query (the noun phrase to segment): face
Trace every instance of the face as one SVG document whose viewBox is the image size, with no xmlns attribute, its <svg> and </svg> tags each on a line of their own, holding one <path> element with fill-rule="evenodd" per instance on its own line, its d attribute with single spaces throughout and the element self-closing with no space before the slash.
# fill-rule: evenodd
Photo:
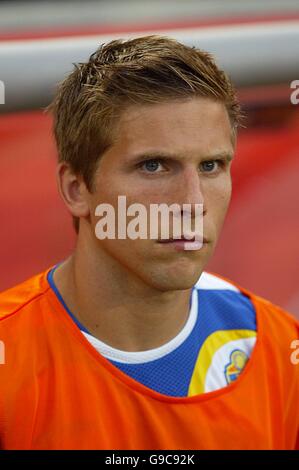
<svg viewBox="0 0 299 470">
<path fill-rule="evenodd" d="M 136 276 L 147 284 L 162 291 L 186 289 L 191 288 L 198 279 L 214 250 L 227 210 L 231 195 L 231 181 L 230 168 L 234 150 L 231 126 L 227 112 L 223 104 L 206 98 L 194 98 L 184 101 L 176 101 L 150 105 L 135 105 L 125 109 L 118 123 L 115 143 L 100 159 L 94 179 L 94 191 L 87 196 L 91 223 L 89 227 L 93 234 L 99 218 L 95 216 L 95 207 L 104 202 L 110 204 L 115 208 L 117 215 L 118 195 L 126 196 L 126 206 L 136 203 L 144 205 L 149 210 L 150 204 L 191 204 L 192 209 L 197 204 L 203 204 L 203 234 L 206 241 L 200 250 L 182 250 L 172 243 L 164 243 L 151 239 L 110 239 L 98 240 L 94 234 L 95 242 L 92 249 L 104 251 L 130 275 Z"/>
</svg>

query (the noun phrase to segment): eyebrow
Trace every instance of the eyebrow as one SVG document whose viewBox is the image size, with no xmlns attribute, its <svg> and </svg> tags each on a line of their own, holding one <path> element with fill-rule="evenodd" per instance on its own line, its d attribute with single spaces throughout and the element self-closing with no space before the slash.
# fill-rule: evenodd
<svg viewBox="0 0 299 470">
<path fill-rule="evenodd" d="M 165 160 L 182 161 L 179 155 L 175 154 L 168 153 L 163 151 L 155 151 L 151 152 L 147 152 L 139 154 L 134 157 L 130 161 L 130 163 L 136 163 L 141 162 L 146 160 L 155 159 Z M 218 153 L 203 156 L 201 160 L 206 161 L 220 159 L 224 159 L 228 163 L 233 160 L 235 154 L 228 152 L 216 152 Z"/>
</svg>

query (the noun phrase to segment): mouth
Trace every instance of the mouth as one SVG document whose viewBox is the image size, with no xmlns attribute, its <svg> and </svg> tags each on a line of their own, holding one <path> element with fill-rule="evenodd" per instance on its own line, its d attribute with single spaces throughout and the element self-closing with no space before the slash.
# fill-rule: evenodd
<svg viewBox="0 0 299 470">
<path fill-rule="evenodd" d="M 193 236 L 189 238 L 183 236 L 181 237 L 177 237 L 173 238 L 171 237 L 167 239 L 158 239 L 157 242 L 160 243 L 165 243 L 182 242 L 191 242 L 200 241 L 195 239 L 195 236 Z M 208 241 L 205 237 L 202 239 L 202 243 L 208 243 Z"/>
<path fill-rule="evenodd" d="M 201 240 L 199 240 L 195 239 L 195 235 L 189 238 L 182 237 L 174 238 L 170 237 L 169 239 L 160 239 L 156 241 L 161 245 L 166 248 L 166 247 L 173 248 L 178 251 L 196 251 L 200 250 L 205 247 L 209 243 L 207 239 L 205 237 Z"/>
</svg>

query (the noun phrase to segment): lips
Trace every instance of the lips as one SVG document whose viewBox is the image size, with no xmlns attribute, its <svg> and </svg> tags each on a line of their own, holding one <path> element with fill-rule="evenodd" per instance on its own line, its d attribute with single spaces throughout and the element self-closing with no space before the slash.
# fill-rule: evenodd
<svg viewBox="0 0 299 470">
<path fill-rule="evenodd" d="M 191 242 L 195 240 L 195 237 L 193 237 L 190 239 L 184 238 L 186 237 L 182 237 L 180 238 L 176 238 L 164 239 L 158 240 L 160 244 L 161 243 L 170 243 L 176 241 L 187 241 Z"/>
<path fill-rule="evenodd" d="M 160 243 L 169 243 L 177 241 L 194 242 L 195 240 L 195 236 L 192 236 L 192 238 L 180 237 L 176 238 L 162 239 L 156 240 Z M 203 239 L 203 243 L 208 243 L 208 242 L 204 237 Z"/>
</svg>

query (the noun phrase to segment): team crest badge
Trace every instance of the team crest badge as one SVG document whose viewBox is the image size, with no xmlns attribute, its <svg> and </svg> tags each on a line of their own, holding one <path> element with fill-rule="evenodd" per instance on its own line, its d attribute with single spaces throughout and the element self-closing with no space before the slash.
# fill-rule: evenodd
<svg viewBox="0 0 299 470">
<path fill-rule="evenodd" d="M 244 368 L 248 360 L 248 356 L 241 350 L 240 349 L 236 349 L 231 352 L 230 357 L 230 361 L 225 367 L 225 371 L 224 371 L 227 384 L 229 384 L 233 382 L 237 379 Z"/>
</svg>

